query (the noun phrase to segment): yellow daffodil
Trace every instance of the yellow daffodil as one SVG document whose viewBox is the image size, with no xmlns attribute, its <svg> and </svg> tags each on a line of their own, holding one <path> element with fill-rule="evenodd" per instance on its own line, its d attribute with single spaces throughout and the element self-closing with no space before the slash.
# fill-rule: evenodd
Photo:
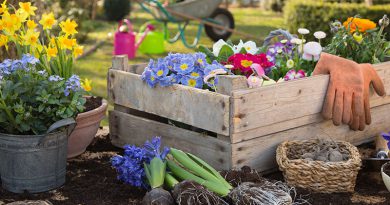
<svg viewBox="0 0 390 205">
<path fill-rule="evenodd" d="M 26 24 L 28 28 L 29 29 L 33 30 L 34 29 L 38 26 L 37 25 L 34 20 L 28 20 L 26 23 Z"/>
<path fill-rule="evenodd" d="M 355 32 L 353 35 L 354 40 L 360 44 L 363 40 L 363 35 L 359 33 Z"/>
<path fill-rule="evenodd" d="M 40 32 L 39 34 L 39 32 L 35 32 L 32 30 L 28 30 L 24 36 L 23 37 L 23 41 L 24 45 L 29 45 L 34 46 L 38 43 L 39 39 Z"/>
<path fill-rule="evenodd" d="M 51 29 L 56 22 L 56 20 L 55 20 L 53 12 L 52 12 L 48 14 L 43 14 L 41 20 L 39 22 L 43 27 L 43 29 Z"/>
<path fill-rule="evenodd" d="M 92 90 L 92 86 L 91 85 L 92 81 L 86 78 L 81 84 L 81 86 L 82 86 L 84 90 L 88 92 Z"/>
<path fill-rule="evenodd" d="M 21 25 L 21 20 L 19 16 L 15 14 L 11 14 L 6 11 L 6 12 L 3 13 L 2 18 L 2 26 L 4 31 L 11 35 L 13 35 L 15 31 L 19 29 Z"/>
<path fill-rule="evenodd" d="M 0 34 L 0 47 L 5 46 L 8 51 L 8 37 L 6 35 Z"/>
<path fill-rule="evenodd" d="M 76 29 L 77 25 L 78 26 L 76 22 L 73 20 L 67 19 L 67 20 L 60 23 L 60 26 L 63 32 L 68 36 L 68 35 L 72 35 L 78 33 Z"/>
<path fill-rule="evenodd" d="M 48 58 L 49 61 L 52 57 L 56 57 L 58 53 L 58 51 L 56 47 L 48 47 L 47 46 L 46 51 Z"/>
<path fill-rule="evenodd" d="M 63 37 L 59 37 L 59 41 L 60 47 L 65 48 L 70 50 L 74 49 L 72 48 L 77 45 L 76 40 L 77 39 L 73 39 L 62 36 Z"/>
<path fill-rule="evenodd" d="M 8 8 L 6 4 L 7 2 L 7 0 L 5 0 L 1 5 L 0 10 L 0 14 L 1 14 L 8 11 Z"/>
<path fill-rule="evenodd" d="M 74 49 L 73 53 L 75 57 L 77 57 L 83 54 L 83 50 L 84 46 L 76 46 Z"/>
<path fill-rule="evenodd" d="M 19 4 L 21 12 L 24 13 L 25 13 L 29 16 L 34 16 L 35 14 L 35 10 L 37 10 L 37 7 L 31 6 L 31 2 L 25 2 L 27 3 L 20 2 Z"/>
</svg>

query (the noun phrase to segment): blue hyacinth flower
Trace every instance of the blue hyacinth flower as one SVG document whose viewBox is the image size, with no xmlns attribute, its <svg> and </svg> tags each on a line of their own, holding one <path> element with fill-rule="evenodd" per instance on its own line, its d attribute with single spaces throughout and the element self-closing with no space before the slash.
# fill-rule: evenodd
<svg viewBox="0 0 390 205">
<path fill-rule="evenodd" d="M 390 150 L 390 133 L 382 133 L 383 138 L 384 138 L 387 142 L 388 140 L 387 145 Z"/>
<path fill-rule="evenodd" d="M 170 151 L 170 148 L 166 147 L 165 146 L 161 152 L 161 137 L 153 137 L 151 141 L 149 141 L 149 140 L 145 142 L 144 147 L 146 151 L 146 157 L 147 155 L 149 157 L 149 161 L 156 157 L 164 161 L 167 155 Z"/>
</svg>

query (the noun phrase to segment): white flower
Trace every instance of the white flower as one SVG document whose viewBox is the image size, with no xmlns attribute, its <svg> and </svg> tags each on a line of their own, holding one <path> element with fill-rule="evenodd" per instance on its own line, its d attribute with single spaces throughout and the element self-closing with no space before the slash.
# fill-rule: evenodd
<svg viewBox="0 0 390 205">
<path fill-rule="evenodd" d="M 235 67 L 232 65 L 225 65 L 224 67 L 228 69 L 231 69 Z"/>
<path fill-rule="evenodd" d="M 294 44 L 301 45 L 303 43 L 302 39 L 294 38 L 293 38 L 289 41 Z"/>
<path fill-rule="evenodd" d="M 288 40 L 286 39 L 282 39 L 284 40 L 279 41 L 284 44 L 287 43 Z"/>
<path fill-rule="evenodd" d="M 220 40 L 213 44 L 213 52 L 214 56 L 218 57 L 219 53 L 221 49 L 224 45 L 229 45 L 222 39 L 220 39 Z"/>
<path fill-rule="evenodd" d="M 283 52 L 283 51 L 280 47 L 277 51 L 278 54 L 279 52 L 279 54 Z"/>
<path fill-rule="evenodd" d="M 316 32 L 312 35 L 316 36 L 314 37 L 320 40 L 321 39 L 325 38 L 326 37 L 326 33 L 322 31 L 318 31 Z"/>
<path fill-rule="evenodd" d="M 257 53 L 259 49 L 257 47 L 255 42 L 251 41 L 248 41 L 244 43 L 243 46 L 247 52 L 248 53 L 253 54 L 253 55 Z"/>
<path fill-rule="evenodd" d="M 321 51 L 322 53 L 322 48 L 320 44 L 317 42 L 309 42 L 304 45 L 302 59 L 304 59 L 310 61 L 315 60 L 313 61 L 318 61 L 318 60 L 320 56 Z"/>
<path fill-rule="evenodd" d="M 207 83 L 208 83 L 209 80 L 217 76 L 218 75 L 225 74 L 227 73 L 224 69 L 220 68 L 222 69 L 216 69 L 211 71 L 208 75 L 204 77 L 204 82 Z"/>
<path fill-rule="evenodd" d="M 234 54 L 235 54 L 239 53 L 244 46 L 244 44 L 242 40 L 241 39 L 238 45 L 234 45 L 232 49 L 233 49 Z"/>
<path fill-rule="evenodd" d="M 256 76 L 249 76 L 247 80 L 249 88 L 253 88 L 260 87 L 262 85 L 263 81 L 262 79 Z"/>
<path fill-rule="evenodd" d="M 291 69 L 292 68 L 293 68 L 295 64 L 293 60 L 292 59 L 288 59 L 290 60 L 287 60 L 286 64 L 287 68 Z"/>
<path fill-rule="evenodd" d="M 273 54 L 275 53 L 275 49 L 274 48 L 270 48 L 268 51 Z"/>
<path fill-rule="evenodd" d="M 298 31 L 299 34 L 305 35 L 310 33 L 310 31 L 308 29 L 304 28 L 299 28 Z"/>
</svg>

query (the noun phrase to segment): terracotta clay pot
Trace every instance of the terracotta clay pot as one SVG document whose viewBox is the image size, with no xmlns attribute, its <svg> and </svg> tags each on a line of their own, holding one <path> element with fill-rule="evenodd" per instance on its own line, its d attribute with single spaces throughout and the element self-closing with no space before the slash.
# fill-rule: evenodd
<svg viewBox="0 0 390 205">
<path fill-rule="evenodd" d="M 93 110 L 86 112 L 78 114 L 76 121 L 77 125 L 72 133 L 68 139 L 68 153 L 67 157 L 70 158 L 75 157 L 85 152 L 86 149 L 90 144 L 93 140 L 99 128 L 101 122 L 105 117 L 106 112 L 108 105 L 107 101 L 103 99 L 101 106 Z"/>
</svg>

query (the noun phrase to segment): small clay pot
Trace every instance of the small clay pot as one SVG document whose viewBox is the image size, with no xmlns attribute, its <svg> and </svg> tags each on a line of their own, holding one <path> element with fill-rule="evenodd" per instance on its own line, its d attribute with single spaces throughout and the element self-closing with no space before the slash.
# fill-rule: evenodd
<svg viewBox="0 0 390 205">
<path fill-rule="evenodd" d="M 67 157 L 70 158 L 75 157 L 85 152 L 86 149 L 90 144 L 93 140 L 100 126 L 100 122 L 104 119 L 108 105 L 107 101 L 103 99 L 101 106 L 93 110 L 86 112 L 78 114 L 76 118 L 76 122 L 77 124 L 74 130 L 68 139 L 68 152 Z"/>
<path fill-rule="evenodd" d="M 390 193 L 390 176 L 388 172 L 386 173 L 384 172 L 385 168 L 386 170 L 390 170 L 390 162 L 388 162 L 384 164 L 381 169 L 382 178 L 386 187 L 387 187 L 387 188 Z"/>
</svg>

